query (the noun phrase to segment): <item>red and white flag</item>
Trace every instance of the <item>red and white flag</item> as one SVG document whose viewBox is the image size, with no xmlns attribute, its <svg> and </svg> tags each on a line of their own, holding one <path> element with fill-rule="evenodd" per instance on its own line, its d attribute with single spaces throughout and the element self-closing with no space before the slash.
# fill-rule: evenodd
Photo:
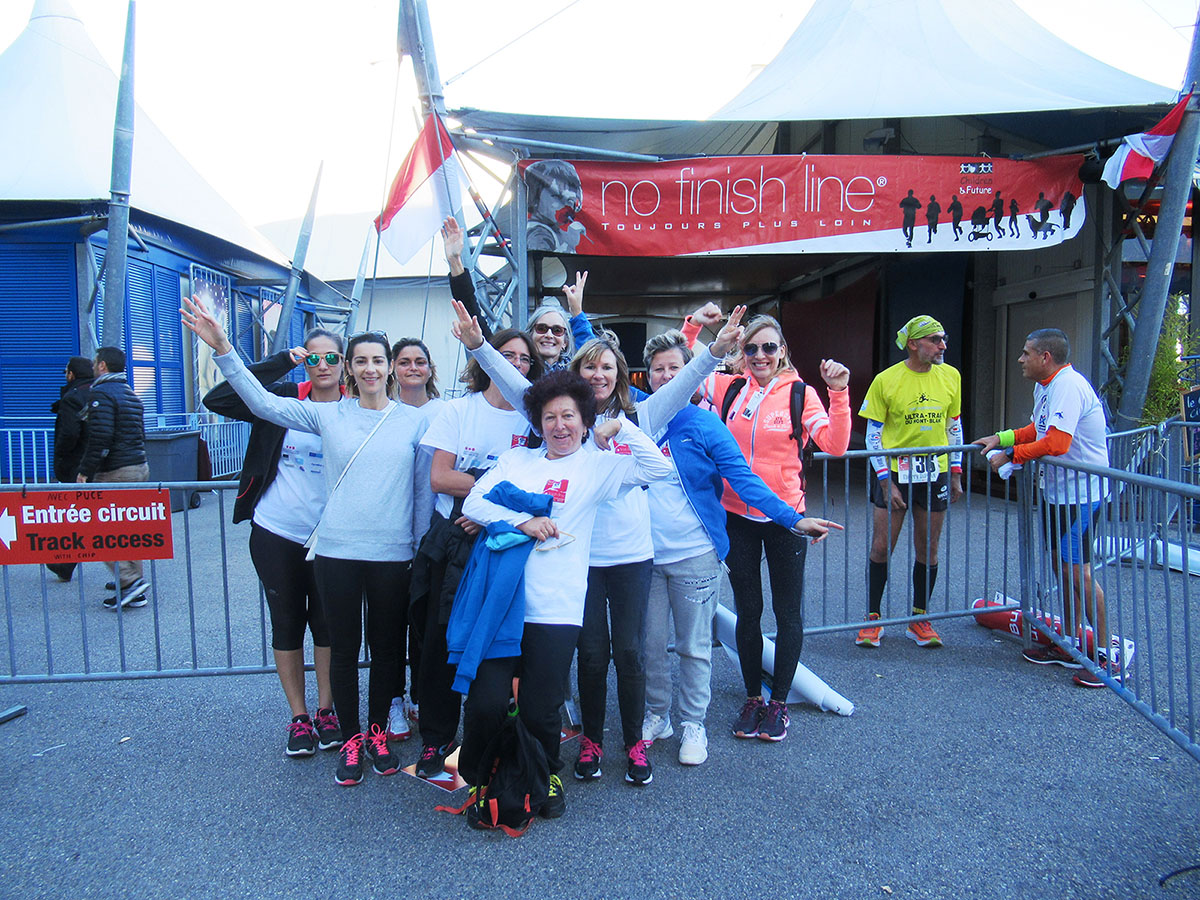
<svg viewBox="0 0 1200 900">
<path fill-rule="evenodd" d="M 392 184 L 384 210 L 374 223 L 384 245 L 392 256 L 402 264 L 408 262 L 433 236 L 446 218 L 462 207 L 462 194 L 465 178 L 447 130 L 436 114 L 431 114 L 426 120 L 415 142 L 403 162 Z"/>
<path fill-rule="evenodd" d="M 1147 132 L 1125 136 L 1115 154 L 1106 162 L 1101 179 L 1115 190 L 1125 180 L 1137 178 L 1144 179 L 1149 178 L 1155 166 L 1164 159 L 1179 128 L 1188 103 L 1193 95 L 1190 91 L 1163 119 Z"/>
</svg>

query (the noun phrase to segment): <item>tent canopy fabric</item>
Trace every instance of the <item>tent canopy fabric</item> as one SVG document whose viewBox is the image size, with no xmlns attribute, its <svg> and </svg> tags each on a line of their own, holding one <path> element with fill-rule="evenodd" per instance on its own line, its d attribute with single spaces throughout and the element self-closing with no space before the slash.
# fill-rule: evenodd
<svg viewBox="0 0 1200 900">
<path fill-rule="evenodd" d="M 1088 117 L 1089 128 L 1071 127 L 1068 141 L 1038 140 L 1041 145 L 1058 146 L 1119 136 L 1144 117 L 1150 122 L 1161 115 L 1148 109 L 1176 100 L 1176 90 L 1139 79 L 1090 57 L 1042 27 L 1008 0 L 818 0 L 780 52 L 751 83 L 706 121 L 632 120 L 530 115 L 470 109 L 454 110 L 455 118 L 480 133 L 663 156 L 737 155 L 773 152 L 777 123 L 961 116 L 995 124 L 1012 132 L 1044 135 L 1062 124 L 1062 111 L 1119 110 L 1122 115 Z"/>
<path fill-rule="evenodd" d="M 0 121 L 5 122 L 6 140 L 0 143 L 0 201 L 107 201 L 109 196 L 113 132 L 118 79 L 97 50 L 67 0 L 37 0 L 25 31 L 0 55 Z M 140 108 L 136 109 L 130 207 L 227 241 L 285 268 L 289 261 L 274 245 L 247 223 L 187 161 Z"/>
<path fill-rule="evenodd" d="M 1092 58 L 1045 29 L 1009 0 L 905 0 L 901 3 L 872 0 L 818 0 L 773 61 L 741 92 L 711 117 L 720 120 L 767 120 L 784 121 L 895 118 L 1027 112 L 1163 103 L 1175 99 L 1174 90 L 1130 75 Z"/>
</svg>

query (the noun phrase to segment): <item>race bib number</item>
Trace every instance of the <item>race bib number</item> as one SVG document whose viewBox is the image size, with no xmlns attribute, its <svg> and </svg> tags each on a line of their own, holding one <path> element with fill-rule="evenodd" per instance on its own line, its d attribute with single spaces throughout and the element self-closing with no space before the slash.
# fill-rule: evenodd
<svg viewBox="0 0 1200 900">
<path fill-rule="evenodd" d="M 898 462 L 898 481 L 903 484 L 914 483 L 924 483 L 936 481 L 940 474 L 937 458 L 932 456 L 914 456 L 912 457 L 899 457 Z"/>
</svg>

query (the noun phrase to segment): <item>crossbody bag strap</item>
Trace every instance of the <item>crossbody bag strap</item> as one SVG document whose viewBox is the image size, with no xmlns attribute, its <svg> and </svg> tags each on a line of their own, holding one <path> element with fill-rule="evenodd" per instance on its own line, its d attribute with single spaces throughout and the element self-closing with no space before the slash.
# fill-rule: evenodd
<svg viewBox="0 0 1200 900">
<path fill-rule="evenodd" d="M 387 410 L 360 444 L 346 464 L 328 495 L 325 508 L 327 511 L 329 502 L 357 457 L 384 423 L 398 404 L 394 403 L 390 403 Z M 304 545 L 309 551 L 306 559 L 310 559 L 314 556 L 316 538 L 324 516 L 324 511 Z"/>
</svg>

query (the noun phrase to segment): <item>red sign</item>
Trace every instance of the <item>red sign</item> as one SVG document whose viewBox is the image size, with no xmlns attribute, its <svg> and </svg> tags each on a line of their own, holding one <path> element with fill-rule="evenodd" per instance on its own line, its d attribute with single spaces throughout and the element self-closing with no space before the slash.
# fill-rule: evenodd
<svg viewBox="0 0 1200 900">
<path fill-rule="evenodd" d="M 52 563 L 144 559 L 170 559 L 173 555 L 169 490 L 159 489 L 113 490 L 107 491 L 82 489 L 76 491 L 0 492 L 0 564 Z"/>
<path fill-rule="evenodd" d="M 1031 161 L 951 157 L 806 155 L 686 159 L 659 163 L 541 160 L 519 164 L 528 187 L 527 244 L 530 250 L 616 256 L 675 256 L 695 254 L 894 252 L 1032 249 L 1060 243 L 1078 234 L 1085 217 L 1082 184 L 1078 176 L 1082 155 L 1057 156 Z"/>
</svg>

